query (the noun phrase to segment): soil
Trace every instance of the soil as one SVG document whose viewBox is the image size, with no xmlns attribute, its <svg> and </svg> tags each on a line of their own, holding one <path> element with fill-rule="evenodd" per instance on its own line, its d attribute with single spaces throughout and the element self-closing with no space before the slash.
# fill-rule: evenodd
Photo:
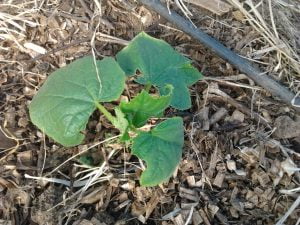
<svg viewBox="0 0 300 225">
<path fill-rule="evenodd" d="M 290 108 L 282 103 L 216 55 L 153 12 L 133 1 L 72 1 L 7 1 L 0 3 L 0 27 L 5 27 L 7 33 L 0 33 L 0 224 L 34 225 L 71 224 L 77 225 L 144 224 L 180 225 L 189 224 L 276 224 L 299 198 L 300 172 L 300 117 Z M 51 72 L 83 56 L 91 54 L 93 48 L 97 57 L 114 56 L 140 31 L 144 31 L 171 44 L 176 50 L 193 60 L 193 64 L 206 76 L 190 88 L 193 105 L 191 109 L 182 112 L 167 108 L 167 118 L 176 115 L 183 117 L 186 134 L 182 161 L 170 181 L 153 188 L 140 187 L 138 180 L 141 172 L 139 160 L 130 154 L 130 149 L 119 143 L 115 137 L 118 133 L 98 111 L 93 114 L 87 126 L 85 140 L 81 146 L 65 148 L 47 137 L 29 121 L 28 104 Z M 189 5 L 194 24 L 217 39 L 229 48 L 246 57 L 265 47 L 265 43 L 260 41 L 260 34 L 248 23 L 241 20 L 235 8 L 221 17 L 199 7 Z M 270 53 L 259 58 L 261 68 L 269 72 L 274 67 L 275 54 Z M 129 98 L 136 95 L 141 87 L 129 79 L 122 97 Z M 299 224 L 300 208 L 296 206 L 283 224 Z M 97 182 L 84 191 L 80 183 L 101 170 L 101 175 L 95 178 Z M 277 77 L 272 74 L 286 86 L 290 77 Z M 91 159 L 93 167 L 83 166 L 82 160 Z M 119 102 L 104 105 L 112 110 Z M 295 83 L 299 82 L 299 77 L 294 77 L 292 86 L 295 91 Z M 12 16 L 2 20 L 2 14 Z M 170 7 L 180 11 L 173 3 Z M 75 155 L 87 151 L 80 157 Z"/>
</svg>

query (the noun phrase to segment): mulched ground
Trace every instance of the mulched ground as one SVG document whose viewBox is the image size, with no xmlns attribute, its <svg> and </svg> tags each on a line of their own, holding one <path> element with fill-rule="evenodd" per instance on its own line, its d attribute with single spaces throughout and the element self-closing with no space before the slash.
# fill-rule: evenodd
<svg viewBox="0 0 300 225">
<path fill-rule="evenodd" d="M 6 36 L 0 33 L 0 209 L 0 224 L 81 224 L 85 225 L 112 224 L 173 224 L 177 225 L 192 224 L 275 224 L 289 209 L 299 195 L 294 189 L 299 188 L 300 180 L 299 168 L 300 162 L 300 116 L 271 96 L 238 71 L 151 11 L 131 1 L 104 1 L 98 5 L 93 1 L 89 4 L 81 4 L 85 1 L 52 1 L 42 2 L 6 2 L 1 5 L 0 17 L 6 14 L 16 16 L 0 25 L 10 29 Z M 38 89 L 52 71 L 69 63 L 75 59 L 90 54 L 93 47 L 98 57 L 113 56 L 142 30 L 153 36 L 165 40 L 180 52 L 193 60 L 195 66 L 207 77 L 190 88 L 194 107 L 184 112 L 167 109 L 167 116 L 180 115 L 185 120 L 185 144 L 183 158 L 176 172 L 169 182 L 154 188 L 139 187 L 138 178 L 141 172 L 138 159 L 130 155 L 130 150 L 119 144 L 114 137 L 118 134 L 98 112 L 94 113 L 87 127 L 87 136 L 84 144 L 77 147 L 66 149 L 44 136 L 29 120 L 28 105 Z M 259 41 L 259 35 L 250 25 L 239 20 L 236 13 L 230 12 L 222 16 L 217 16 L 203 9 L 190 6 L 195 24 L 209 34 L 214 36 L 228 47 L 245 56 L 264 47 L 264 43 Z M 84 192 L 76 185 L 83 176 L 102 170 L 101 176 L 97 177 L 97 183 L 92 185 Z M 75 157 L 64 163 L 69 158 L 89 148 L 87 155 L 97 167 L 89 169 L 81 166 L 80 157 Z M 123 97 L 136 96 L 140 87 L 129 80 Z M 300 210 L 295 208 L 284 224 L 299 224 Z M 268 70 L 273 63 L 272 55 L 260 57 L 262 68 Z M 31 177 L 43 177 L 49 180 L 36 180 Z M 62 185 L 62 181 L 72 181 L 69 185 Z M 117 103 L 105 105 L 112 109 Z"/>
</svg>

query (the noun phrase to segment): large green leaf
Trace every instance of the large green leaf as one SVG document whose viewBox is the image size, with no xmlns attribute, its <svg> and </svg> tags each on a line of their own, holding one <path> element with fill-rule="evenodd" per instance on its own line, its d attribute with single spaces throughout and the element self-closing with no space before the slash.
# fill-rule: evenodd
<svg viewBox="0 0 300 225">
<path fill-rule="evenodd" d="M 121 102 L 120 107 L 120 108 L 124 114 L 125 113 L 127 118 L 133 126 L 138 127 L 142 127 L 146 123 L 148 119 L 152 117 L 156 117 L 162 114 L 165 109 L 169 106 L 172 94 L 172 87 L 169 86 L 167 91 L 169 92 L 168 95 L 162 96 L 160 97 L 156 96 L 152 96 L 149 94 L 144 90 L 128 103 L 124 102 Z"/>
<path fill-rule="evenodd" d="M 142 84 L 151 84 L 157 87 L 162 95 L 165 95 L 164 88 L 167 84 L 171 84 L 174 88 L 174 92 L 171 101 L 171 105 L 176 108 L 182 110 L 190 108 L 191 102 L 188 87 L 197 81 L 202 77 L 201 73 L 191 65 L 191 61 L 177 52 L 167 43 L 161 40 L 156 39 L 142 32 L 133 39 L 130 44 L 117 54 L 117 60 L 120 65 L 128 76 L 136 74 L 137 70 L 143 74 L 135 81 Z"/>
<path fill-rule="evenodd" d="M 147 164 L 147 168 L 142 174 L 140 182 L 142 186 L 154 186 L 163 182 L 170 178 L 180 161 L 182 153 L 182 149 L 184 140 L 183 127 L 183 120 L 179 117 L 175 117 L 165 121 L 161 123 L 149 132 L 142 132 L 133 140 L 132 153 L 137 156 L 143 160 L 145 160 Z"/>
<path fill-rule="evenodd" d="M 29 107 L 30 116 L 33 123 L 49 136 L 58 142 L 65 146 L 74 146 L 80 144 L 84 138 L 83 132 L 90 116 L 96 108 L 95 102 L 107 102 L 118 99 L 124 89 L 125 83 L 125 74 L 113 58 L 105 58 L 100 61 L 96 61 L 96 67 L 93 58 L 88 56 L 77 60 L 66 66 L 57 70 L 51 74 L 32 101 Z"/>
</svg>

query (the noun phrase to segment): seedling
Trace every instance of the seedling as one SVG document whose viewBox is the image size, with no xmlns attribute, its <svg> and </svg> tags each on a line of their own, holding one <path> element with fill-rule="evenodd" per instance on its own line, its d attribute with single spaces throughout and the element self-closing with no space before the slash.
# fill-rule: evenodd
<svg viewBox="0 0 300 225">
<path fill-rule="evenodd" d="M 197 81 L 202 77 L 201 73 L 191 65 L 191 61 L 177 52 L 166 42 L 154 38 L 142 32 L 133 39 L 130 44 L 119 52 L 116 57 L 117 61 L 110 57 L 95 61 L 93 57 L 86 57 L 76 60 L 70 64 L 53 72 L 49 77 L 33 99 L 29 107 L 30 116 L 33 123 L 49 136 L 59 143 L 67 147 L 79 145 L 84 139 L 84 131 L 89 118 L 96 108 L 121 132 L 121 140 L 132 144 L 132 153 L 146 162 L 147 168 L 141 175 L 140 183 L 144 186 L 154 186 L 168 180 L 180 162 L 184 140 L 183 118 L 177 117 L 169 118 L 159 124 L 148 132 L 140 130 L 151 117 L 162 117 L 166 108 L 170 106 L 180 110 L 191 108 L 191 101 L 188 87 Z M 136 82 L 145 86 L 144 90 L 128 102 L 121 102 L 114 110 L 115 117 L 101 103 L 118 100 L 124 89 L 126 77 L 137 76 Z M 153 86 L 158 89 L 158 96 L 149 94 L 149 89 Z M 130 136 L 128 132 L 135 133 L 134 137 Z"/>
</svg>

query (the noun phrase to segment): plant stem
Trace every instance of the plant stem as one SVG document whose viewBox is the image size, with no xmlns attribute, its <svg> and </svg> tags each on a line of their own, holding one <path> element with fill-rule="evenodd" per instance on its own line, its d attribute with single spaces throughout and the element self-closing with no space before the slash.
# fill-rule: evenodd
<svg viewBox="0 0 300 225">
<path fill-rule="evenodd" d="M 151 89 L 152 85 L 151 83 L 147 83 L 145 86 L 145 91 L 149 93 L 150 89 Z"/>
<path fill-rule="evenodd" d="M 96 107 L 98 108 L 100 112 L 102 112 L 107 119 L 112 123 L 114 122 L 115 118 L 104 106 L 97 102 L 95 102 Z"/>
</svg>

